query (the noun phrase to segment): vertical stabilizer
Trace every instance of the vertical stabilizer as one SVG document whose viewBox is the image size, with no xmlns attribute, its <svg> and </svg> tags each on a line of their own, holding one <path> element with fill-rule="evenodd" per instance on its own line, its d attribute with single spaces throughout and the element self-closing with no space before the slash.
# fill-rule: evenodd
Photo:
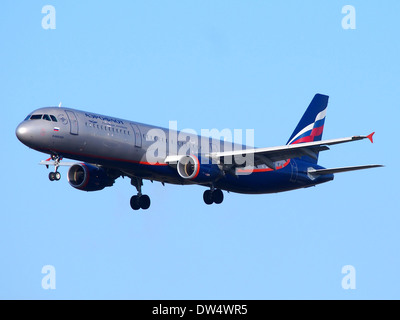
<svg viewBox="0 0 400 320">
<path fill-rule="evenodd" d="M 296 128 L 289 139 L 287 145 L 309 142 L 317 141 L 321 141 L 323 132 L 328 102 L 329 97 L 325 95 L 320 94 L 316 94 L 302 117 Z M 314 162 L 315 164 L 318 160 L 307 157 L 307 161 Z"/>
</svg>

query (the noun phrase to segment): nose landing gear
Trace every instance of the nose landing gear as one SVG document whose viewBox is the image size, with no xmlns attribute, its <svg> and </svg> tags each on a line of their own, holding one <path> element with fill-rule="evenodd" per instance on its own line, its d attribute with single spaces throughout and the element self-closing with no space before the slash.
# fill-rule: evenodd
<svg viewBox="0 0 400 320">
<path fill-rule="evenodd" d="M 62 159 L 63 158 L 58 155 L 52 154 L 50 159 L 54 161 L 54 163 L 55 171 L 49 173 L 49 180 L 52 181 L 58 181 L 61 179 L 61 175 L 58 171 L 58 167 L 60 166 L 60 162 Z"/>
</svg>

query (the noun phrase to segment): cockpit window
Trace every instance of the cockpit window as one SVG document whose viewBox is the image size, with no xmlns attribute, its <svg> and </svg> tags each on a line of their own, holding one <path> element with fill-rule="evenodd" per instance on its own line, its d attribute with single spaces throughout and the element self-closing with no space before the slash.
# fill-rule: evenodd
<svg viewBox="0 0 400 320">
<path fill-rule="evenodd" d="M 30 114 L 23 120 L 25 121 L 29 120 L 31 116 L 31 114 Z"/>
<path fill-rule="evenodd" d="M 25 121 L 29 119 L 30 120 L 39 120 L 41 119 L 49 121 L 58 122 L 57 118 L 53 115 L 44 114 L 35 114 L 33 115 L 28 115 L 25 119 Z"/>
</svg>

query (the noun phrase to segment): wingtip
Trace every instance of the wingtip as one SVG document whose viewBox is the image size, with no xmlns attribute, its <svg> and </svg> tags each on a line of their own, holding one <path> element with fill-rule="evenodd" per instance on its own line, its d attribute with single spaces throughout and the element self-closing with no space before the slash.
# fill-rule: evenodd
<svg viewBox="0 0 400 320">
<path fill-rule="evenodd" d="M 371 142 L 372 144 L 373 142 L 373 134 L 374 136 L 375 132 L 370 133 L 372 134 L 367 135 L 367 137 Z"/>
</svg>

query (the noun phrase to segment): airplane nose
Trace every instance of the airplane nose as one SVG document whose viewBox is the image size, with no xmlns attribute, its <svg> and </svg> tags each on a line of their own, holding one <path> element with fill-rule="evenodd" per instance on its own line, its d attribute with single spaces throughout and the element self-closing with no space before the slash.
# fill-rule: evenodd
<svg viewBox="0 0 400 320">
<path fill-rule="evenodd" d="M 25 144 L 27 143 L 29 139 L 29 135 L 27 126 L 23 123 L 19 125 L 16 130 L 16 135 L 19 140 L 23 143 Z"/>
</svg>

